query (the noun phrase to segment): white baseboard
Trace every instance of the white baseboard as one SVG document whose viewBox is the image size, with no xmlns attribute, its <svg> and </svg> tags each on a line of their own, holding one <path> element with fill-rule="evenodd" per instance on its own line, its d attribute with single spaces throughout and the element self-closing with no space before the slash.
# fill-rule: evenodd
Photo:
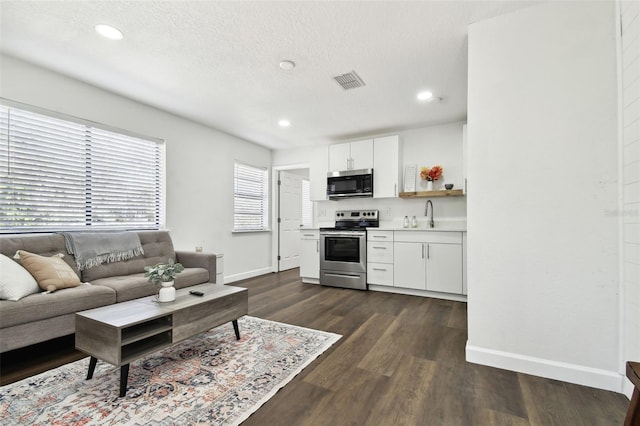
<svg viewBox="0 0 640 426">
<path fill-rule="evenodd" d="M 469 362 L 518 372 L 567 382 L 597 388 L 622 393 L 623 376 L 619 372 L 599 369 L 528 356 L 472 346 L 467 341 L 466 350 L 466 360 Z"/>
<path fill-rule="evenodd" d="M 400 294 L 410 295 L 435 298 L 463 302 L 467 302 L 467 295 L 462 295 L 430 291 L 413 289 L 409 289 L 397 287 L 384 286 L 380 285 L 368 284 L 368 289 L 374 291 L 386 292 Z"/>
<path fill-rule="evenodd" d="M 267 274 L 272 272 L 272 267 L 266 267 L 260 269 L 254 270 L 232 275 L 224 275 L 224 283 L 227 284 L 238 281 L 258 276 Z"/>
<path fill-rule="evenodd" d="M 634 385 L 625 377 L 623 380 L 623 388 L 622 393 L 626 395 L 629 400 L 631 400 L 632 394 L 634 389 Z"/>
</svg>

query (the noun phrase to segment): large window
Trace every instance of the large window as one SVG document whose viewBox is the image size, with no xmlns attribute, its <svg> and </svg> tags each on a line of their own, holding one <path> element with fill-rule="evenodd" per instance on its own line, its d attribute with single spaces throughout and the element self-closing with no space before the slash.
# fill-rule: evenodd
<svg viewBox="0 0 640 426">
<path fill-rule="evenodd" d="M 135 137 L 97 126 L 93 123 L 45 112 L 37 113 L 11 105 L 0 105 L 0 232 L 5 233 L 59 231 L 63 230 L 160 229 L 162 224 L 163 202 L 163 149 L 161 141 Z"/>
<path fill-rule="evenodd" d="M 234 231 L 263 231 L 268 229 L 268 176 L 267 169 L 251 166 L 236 162 L 234 174 Z"/>
</svg>

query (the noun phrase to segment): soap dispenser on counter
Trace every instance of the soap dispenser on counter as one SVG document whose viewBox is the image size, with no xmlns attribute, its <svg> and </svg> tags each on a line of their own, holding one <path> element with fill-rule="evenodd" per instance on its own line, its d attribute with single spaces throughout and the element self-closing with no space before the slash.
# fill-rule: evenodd
<svg viewBox="0 0 640 426">
<path fill-rule="evenodd" d="M 416 216 L 414 214 L 411 219 L 411 227 L 413 228 L 417 228 L 418 226 L 418 224 Z"/>
<path fill-rule="evenodd" d="M 410 221 L 408 216 L 405 216 L 403 222 L 403 227 L 405 228 L 409 228 L 410 224 Z"/>
</svg>

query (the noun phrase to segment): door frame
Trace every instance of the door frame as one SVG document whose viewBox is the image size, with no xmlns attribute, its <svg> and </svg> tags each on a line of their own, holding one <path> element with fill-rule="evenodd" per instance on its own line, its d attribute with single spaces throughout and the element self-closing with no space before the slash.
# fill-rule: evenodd
<svg viewBox="0 0 640 426">
<path fill-rule="evenodd" d="M 278 263 L 280 229 L 278 221 L 280 202 L 280 197 L 278 185 L 278 177 L 280 171 L 284 171 L 300 169 L 310 169 L 310 163 L 300 163 L 298 164 L 272 166 L 271 184 L 271 201 L 272 199 L 271 208 L 272 249 L 271 270 L 273 272 L 279 272 L 279 261 Z"/>
</svg>

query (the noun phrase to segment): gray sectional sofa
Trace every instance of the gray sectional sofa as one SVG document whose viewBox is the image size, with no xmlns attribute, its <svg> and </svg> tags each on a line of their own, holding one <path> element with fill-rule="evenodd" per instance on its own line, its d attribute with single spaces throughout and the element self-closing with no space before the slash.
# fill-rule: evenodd
<svg viewBox="0 0 640 426">
<path fill-rule="evenodd" d="M 144 267 L 172 259 L 183 264 L 185 270 L 176 276 L 175 287 L 182 288 L 202 283 L 215 282 L 216 276 L 216 256 L 211 254 L 175 251 L 169 233 L 165 231 L 144 231 L 138 233 L 144 251 L 144 255 L 123 261 L 108 263 L 79 272 L 73 255 L 67 254 L 63 235 L 52 234 L 29 236 L 0 236 L 0 253 L 12 258 L 18 249 L 45 256 L 50 256 L 60 253 L 65 253 L 64 259 L 79 276 L 82 282 L 91 284 L 61 290 L 48 294 L 38 293 L 27 296 L 17 301 L 0 300 L 0 353 L 70 334 L 75 332 L 74 313 L 80 311 L 151 295 L 157 293 L 157 288 L 144 277 Z"/>
</svg>

